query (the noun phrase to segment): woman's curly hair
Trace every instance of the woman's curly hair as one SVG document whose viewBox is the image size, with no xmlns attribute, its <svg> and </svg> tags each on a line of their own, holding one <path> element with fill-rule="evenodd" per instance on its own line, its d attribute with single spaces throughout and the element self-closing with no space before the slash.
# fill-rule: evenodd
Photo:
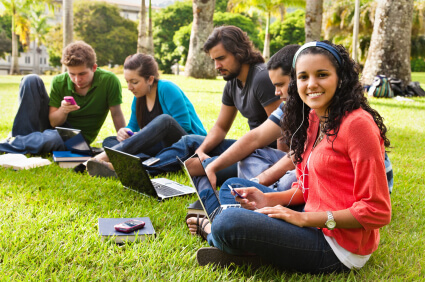
<svg viewBox="0 0 425 282">
<path fill-rule="evenodd" d="M 327 110 L 327 116 L 325 122 L 324 131 L 328 140 L 334 141 L 337 137 L 342 119 L 346 115 L 354 110 L 361 108 L 371 114 L 380 131 L 380 134 L 384 141 L 385 147 L 390 147 L 390 142 L 386 135 L 387 129 L 380 114 L 370 106 L 365 95 L 359 80 L 359 67 L 350 57 L 346 49 L 340 45 L 335 45 L 328 41 L 321 41 L 332 46 L 338 51 L 341 57 L 341 64 L 339 65 L 334 56 L 328 50 L 318 47 L 309 47 L 302 51 L 297 58 L 307 54 L 320 54 L 326 56 L 332 63 L 336 69 L 339 80 L 339 84 Z M 307 129 L 309 126 L 309 113 L 311 108 L 302 101 L 298 93 L 296 73 L 294 67 L 291 72 L 291 79 L 288 90 L 288 98 L 284 108 L 284 115 L 281 121 L 281 125 L 283 133 L 284 141 L 290 148 L 293 151 L 296 162 L 301 162 L 307 138 Z"/>
</svg>

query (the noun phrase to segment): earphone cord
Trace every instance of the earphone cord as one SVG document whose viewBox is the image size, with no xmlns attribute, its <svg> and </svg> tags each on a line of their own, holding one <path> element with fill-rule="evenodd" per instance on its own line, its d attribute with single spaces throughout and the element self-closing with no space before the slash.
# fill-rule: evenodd
<svg viewBox="0 0 425 282">
<path fill-rule="evenodd" d="M 292 136 L 290 141 L 289 154 L 292 152 L 292 141 L 294 136 L 298 131 L 300 129 L 304 122 L 304 107 L 305 103 L 303 101 L 303 105 L 302 114 L 303 116 L 302 121 L 300 125 L 296 130 Z M 286 206 L 287 208 L 291 203 L 292 201 L 294 196 L 298 189 L 296 189 L 293 194 L 290 200 Z M 292 158 L 291 156 L 291 161 L 296 169 L 297 169 L 297 167 Z M 304 180 L 304 172 L 302 172 L 303 178 Z M 304 190 L 304 183 L 302 183 L 303 188 Z"/>
</svg>

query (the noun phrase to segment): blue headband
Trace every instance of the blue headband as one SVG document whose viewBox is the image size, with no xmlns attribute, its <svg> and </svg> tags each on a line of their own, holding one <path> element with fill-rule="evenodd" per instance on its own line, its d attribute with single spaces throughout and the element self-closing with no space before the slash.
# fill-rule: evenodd
<svg viewBox="0 0 425 282">
<path fill-rule="evenodd" d="M 293 63 L 292 65 L 294 69 L 295 67 L 296 61 L 299 54 L 304 50 L 311 47 L 319 47 L 325 49 L 331 53 L 335 58 L 340 66 L 342 62 L 342 61 L 341 57 L 337 49 L 336 49 L 330 45 L 327 44 L 322 42 L 309 42 L 300 47 L 298 51 L 296 53 L 293 59 Z"/>
</svg>

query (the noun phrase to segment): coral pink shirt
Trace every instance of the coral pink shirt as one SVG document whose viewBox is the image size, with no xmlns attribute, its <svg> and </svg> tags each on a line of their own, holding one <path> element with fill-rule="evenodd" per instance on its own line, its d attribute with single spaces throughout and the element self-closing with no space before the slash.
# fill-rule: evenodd
<svg viewBox="0 0 425 282">
<path fill-rule="evenodd" d="M 370 114 L 362 109 L 357 109 L 347 115 L 342 120 L 337 138 L 332 137 L 333 143 L 325 137 L 312 151 L 312 147 L 317 135 L 319 124 L 319 120 L 313 109 L 310 113 L 309 118 L 310 123 L 307 133 L 306 149 L 302 161 L 297 167 L 297 174 L 298 182 L 292 186 L 300 188 L 303 183 L 304 200 L 306 200 L 305 211 L 310 212 L 333 211 L 348 209 L 363 227 L 355 229 L 338 229 L 338 222 L 335 230 L 322 229 L 324 234 L 334 238 L 345 249 L 355 254 L 364 255 L 370 254 L 377 249 L 379 242 L 379 228 L 388 224 L 391 219 L 391 206 L 384 162 L 385 148 L 379 130 Z M 310 159 L 307 168 L 307 162 L 310 155 Z M 303 181 L 303 170 L 305 176 Z"/>
</svg>

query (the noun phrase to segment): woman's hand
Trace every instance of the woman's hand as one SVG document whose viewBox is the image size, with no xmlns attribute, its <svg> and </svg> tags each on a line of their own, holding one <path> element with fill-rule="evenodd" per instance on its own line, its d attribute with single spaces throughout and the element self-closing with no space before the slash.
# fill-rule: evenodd
<svg viewBox="0 0 425 282">
<path fill-rule="evenodd" d="M 273 207 L 266 207 L 256 210 L 256 212 L 257 212 L 268 215 L 269 217 L 274 218 L 280 219 L 292 224 L 300 227 L 304 227 L 305 225 L 305 220 L 304 216 L 306 213 L 294 211 L 294 210 L 284 207 L 281 205 L 277 205 Z"/>
<path fill-rule="evenodd" d="M 120 143 L 121 142 L 126 139 L 127 139 L 133 135 L 135 134 L 128 128 L 122 127 L 124 128 L 119 129 L 118 133 L 117 134 L 117 139 Z"/>
<path fill-rule="evenodd" d="M 267 206 L 267 198 L 265 193 L 254 187 L 245 187 L 243 188 L 234 188 L 234 190 L 240 194 L 243 198 L 239 197 L 240 196 L 235 197 L 235 200 L 239 202 L 243 208 L 251 210 L 253 210 Z M 236 196 L 234 192 L 232 191 L 231 190 L 232 196 Z"/>
</svg>

